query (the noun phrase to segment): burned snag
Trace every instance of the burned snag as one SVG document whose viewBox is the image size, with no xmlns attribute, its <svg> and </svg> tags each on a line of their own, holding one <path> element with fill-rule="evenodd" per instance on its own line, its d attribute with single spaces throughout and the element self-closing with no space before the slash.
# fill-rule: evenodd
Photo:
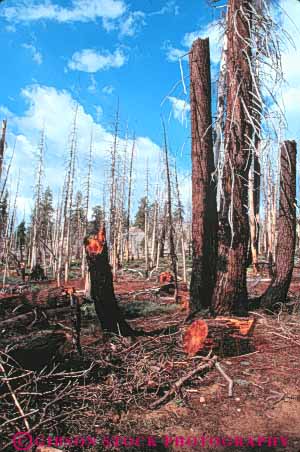
<svg viewBox="0 0 300 452">
<path fill-rule="evenodd" d="M 104 225 L 95 237 L 86 238 L 84 242 L 91 284 L 91 289 L 90 291 L 91 297 L 94 302 L 96 312 L 102 327 L 104 331 L 120 334 L 124 336 L 131 336 L 135 334 L 134 330 L 130 327 L 124 319 L 118 307 L 114 292 L 112 271 L 109 262 L 105 229 Z"/>
<path fill-rule="evenodd" d="M 213 297 L 213 309 L 216 314 L 227 314 L 246 315 L 248 310 L 248 298 L 246 284 L 246 276 L 249 236 L 248 201 L 248 191 L 249 171 L 251 163 L 251 151 L 249 143 L 253 134 L 252 124 L 249 120 L 252 110 L 252 87 L 250 33 L 251 2 L 247 0 L 229 0 L 227 27 L 228 46 L 227 51 L 227 72 L 228 81 L 226 89 L 226 116 L 224 136 L 225 156 L 222 178 L 222 196 L 219 220 L 217 277 Z"/>
<path fill-rule="evenodd" d="M 296 239 L 296 169 L 296 141 L 285 141 L 281 147 L 281 163 L 280 186 L 280 197 L 278 221 L 278 235 L 276 251 L 276 259 L 275 272 L 270 286 L 262 297 L 261 302 L 262 307 L 272 309 L 278 303 L 284 303 L 286 300 L 293 273 Z"/>
<path fill-rule="evenodd" d="M 198 39 L 194 42 L 190 55 L 190 68 L 191 80 L 190 87 L 191 109 L 192 139 L 192 203 L 193 207 L 192 218 L 192 229 L 193 263 L 190 291 L 191 298 L 191 311 L 197 311 L 211 306 L 211 299 L 215 280 L 216 236 L 217 218 L 215 184 L 212 179 L 212 175 L 215 169 L 214 164 L 212 129 L 210 60 L 209 39 Z"/>
</svg>

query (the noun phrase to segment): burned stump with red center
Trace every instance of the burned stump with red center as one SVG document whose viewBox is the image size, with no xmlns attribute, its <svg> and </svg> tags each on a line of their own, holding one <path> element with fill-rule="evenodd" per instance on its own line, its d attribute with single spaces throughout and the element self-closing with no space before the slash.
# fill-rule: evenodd
<svg viewBox="0 0 300 452">
<path fill-rule="evenodd" d="M 97 235 L 86 238 L 84 242 L 86 253 L 91 285 L 90 295 L 94 303 L 96 312 L 102 327 L 103 331 L 111 332 L 125 336 L 131 336 L 135 334 L 134 330 L 127 324 L 117 304 L 114 292 L 112 271 L 109 262 L 105 228 L 104 225 L 100 230 Z"/>
</svg>

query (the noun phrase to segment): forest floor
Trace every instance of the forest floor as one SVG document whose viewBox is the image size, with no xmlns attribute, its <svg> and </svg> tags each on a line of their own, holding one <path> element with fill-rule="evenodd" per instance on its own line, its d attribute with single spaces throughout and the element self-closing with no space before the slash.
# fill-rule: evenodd
<svg viewBox="0 0 300 452">
<path fill-rule="evenodd" d="M 81 334 L 83 358 L 69 350 L 69 358 L 63 365 L 65 374 L 83 371 L 82 375 L 74 380 L 74 390 L 64 399 L 60 400 L 59 409 L 67 413 L 61 423 L 50 423 L 44 431 L 50 434 L 90 436 L 97 439 L 97 446 L 91 446 L 86 450 L 97 451 L 107 450 L 138 451 L 199 451 L 203 450 L 228 451 L 277 451 L 300 452 L 300 308 L 298 300 L 300 289 L 300 275 L 296 270 L 290 292 L 294 303 L 288 311 L 284 310 L 276 315 L 267 315 L 259 311 L 252 314 L 257 320 L 253 336 L 253 351 L 247 355 L 220 357 L 219 362 L 225 372 L 234 382 L 232 398 L 228 394 L 228 383 L 216 368 L 192 378 L 166 403 L 155 409 L 150 409 L 150 405 L 158 399 L 179 379 L 196 366 L 203 357 L 189 357 L 183 352 L 182 341 L 186 312 L 181 305 L 188 297 L 188 291 L 182 283 L 180 292 L 181 304 L 176 306 L 171 296 L 160 296 L 148 290 L 159 285 L 155 279 L 148 281 L 135 274 L 123 274 L 115 284 L 115 291 L 126 318 L 134 329 L 151 332 L 161 330 L 158 335 L 139 337 L 135 339 L 103 336 L 91 305 L 83 306 L 83 326 Z M 264 292 L 270 280 L 265 276 L 254 277 L 249 271 L 248 286 L 251 297 Z M 55 283 L 46 283 L 33 297 L 36 303 L 42 304 L 47 292 Z M 83 281 L 74 279 L 68 284 L 79 289 L 83 287 Z M 130 446 L 129 437 L 136 439 L 142 436 L 141 445 Z M 69 318 L 61 318 L 60 325 L 68 328 Z M 61 450 L 80 451 L 85 449 L 77 446 Z M 110 447 L 106 447 L 105 438 L 110 438 Z"/>
</svg>

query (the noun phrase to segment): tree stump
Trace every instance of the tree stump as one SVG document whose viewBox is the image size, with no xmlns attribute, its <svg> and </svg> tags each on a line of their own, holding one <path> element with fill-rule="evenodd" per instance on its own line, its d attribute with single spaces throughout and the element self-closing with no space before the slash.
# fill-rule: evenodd
<svg viewBox="0 0 300 452">
<path fill-rule="evenodd" d="M 109 332 L 120 334 L 124 336 L 131 336 L 135 335 L 134 330 L 128 325 L 119 309 L 114 292 L 113 283 L 113 278 L 111 268 L 109 264 L 108 251 L 106 240 L 106 236 L 105 227 L 103 226 L 96 236 L 86 238 L 84 242 L 91 284 L 91 297 L 94 302 L 96 312 L 103 330 Z"/>
<path fill-rule="evenodd" d="M 255 318 L 238 318 L 218 317 L 215 319 L 197 320 L 190 325 L 187 329 L 184 336 L 183 345 L 185 351 L 189 356 L 193 356 L 199 352 L 206 354 L 211 350 L 217 355 L 221 357 L 230 356 L 237 356 L 251 352 L 254 348 L 252 341 L 252 337 L 255 325 Z"/>
</svg>

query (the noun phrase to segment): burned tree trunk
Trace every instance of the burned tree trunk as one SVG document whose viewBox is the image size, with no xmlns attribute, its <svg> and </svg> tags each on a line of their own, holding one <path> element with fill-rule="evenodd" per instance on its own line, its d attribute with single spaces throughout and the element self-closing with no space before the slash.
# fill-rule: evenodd
<svg viewBox="0 0 300 452">
<path fill-rule="evenodd" d="M 286 300 L 293 273 L 296 238 L 296 208 L 295 204 L 296 190 L 296 141 L 285 141 L 281 147 L 281 164 L 280 187 L 280 198 L 278 222 L 278 237 L 276 251 L 276 262 L 275 273 L 270 286 L 262 297 L 261 302 L 262 307 L 272 309 L 278 303 L 287 301 Z"/>
<path fill-rule="evenodd" d="M 91 288 L 90 293 L 95 305 L 95 309 L 103 330 L 126 336 L 134 335 L 135 333 L 124 319 L 118 307 L 114 292 L 113 283 L 113 277 L 109 261 L 106 239 L 105 228 L 103 227 L 94 238 L 87 238 L 84 242 L 91 284 Z"/>
<path fill-rule="evenodd" d="M 193 264 L 190 289 L 191 311 L 197 311 L 211 306 L 211 299 L 215 280 L 216 236 L 217 219 L 215 185 L 211 178 L 214 171 L 214 161 L 212 131 L 210 62 L 209 39 L 197 39 L 194 43 L 190 55 L 190 62 L 191 84 L 190 92 L 191 102 L 192 142 L 192 203 L 193 207 L 192 222 Z"/>
<path fill-rule="evenodd" d="M 247 314 L 248 309 L 247 300 L 246 275 L 249 234 L 248 205 L 248 184 L 251 155 L 250 143 L 253 132 L 249 115 L 251 116 L 252 91 L 250 35 L 250 20 L 251 2 L 247 0 L 230 0 L 228 10 L 227 32 L 228 40 L 227 58 L 228 78 L 226 93 L 225 153 L 225 158 L 222 179 L 222 198 L 219 222 L 218 253 L 218 263 L 216 283 L 213 296 L 213 308 L 216 314 L 233 314 L 242 315 Z"/>
</svg>

